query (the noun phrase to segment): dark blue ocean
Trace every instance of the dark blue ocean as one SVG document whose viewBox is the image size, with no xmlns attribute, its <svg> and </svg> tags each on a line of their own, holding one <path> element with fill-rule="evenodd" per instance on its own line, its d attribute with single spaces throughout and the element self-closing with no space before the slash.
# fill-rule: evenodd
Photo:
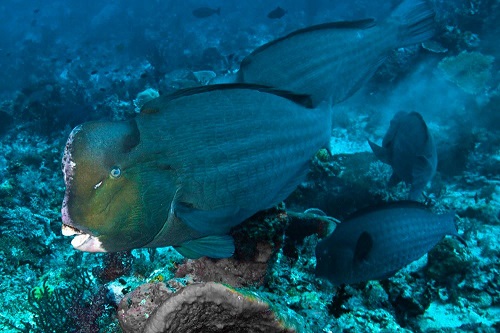
<svg viewBox="0 0 500 333">
<path fill-rule="evenodd" d="M 376 0 L 248 1 L 150 0 L 70 1 L 3 0 L 0 4 L 0 326 L 1 332 L 300 332 L 500 332 L 500 318 L 500 36 L 500 1 L 491 0 Z"/>
</svg>

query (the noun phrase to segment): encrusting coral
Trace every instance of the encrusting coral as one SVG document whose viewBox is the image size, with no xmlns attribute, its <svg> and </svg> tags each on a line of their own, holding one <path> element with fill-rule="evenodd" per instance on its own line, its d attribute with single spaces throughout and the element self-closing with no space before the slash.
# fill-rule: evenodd
<svg viewBox="0 0 500 333">
<path fill-rule="evenodd" d="M 491 70 L 494 57 L 484 55 L 478 52 L 468 52 L 464 51 L 456 56 L 444 58 L 439 64 L 438 67 L 443 71 L 445 78 L 454 83 L 467 93 L 473 94 L 477 94 L 485 90 L 487 87 L 488 81 L 492 78 Z"/>
<path fill-rule="evenodd" d="M 176 332 L 204 332 L 208 333 L 227 332 L 249 332 L 292 333 L 296 330 L 284 326 L 270 308 L 269 304 L 251 295 L 245 295 L 221 284 L 212 282 L 192 284 L 185 287 L 180 291 L 173 294 L 164 289 L 158 293 L 148 293 L 149 299 L 144 298 L 139 301 L 140 297 L 135 301 L 127 297 L 122 300 L 118 311 L 120 323 L 125 333 L 141 331 L 145 333 Z M 130 311 L 137 312 L 141 305 L 157 303 L 155 296 L 164 301 L 150 315 L 146 314 L 131 316 Z M 147 306 L 150 311 L 151 306 Z"/>
</svg>

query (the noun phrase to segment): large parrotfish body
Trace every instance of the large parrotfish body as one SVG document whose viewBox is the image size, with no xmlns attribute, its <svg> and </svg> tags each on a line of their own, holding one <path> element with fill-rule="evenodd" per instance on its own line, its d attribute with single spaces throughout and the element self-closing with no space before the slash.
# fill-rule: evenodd
<svg viewBox="0 0 500 333">
<path fill-rule="evenodd" d="M 317 150 L 328 143 L 331 129 L 330 110 L 312 108 L 310 99 L 303 95 L 294 95 L 253 85 L 232 84 L 210 86 L 184 90 L 152 100 L 143 107 L 141 114 L 132 120 L 121 122 L 90 122 L 76 127 L 69 137 L 63 160 L 63 167 L 66 189 L 62 210 L 63 234 L 69 236 L 76 235 L 71 244 L 77 249 L 92 252 L 111 252 L 136 248 L 173 246 L 183 255 L 194 258 L 206 255 L 212 257 L 229 257 L 234 250 L 233 240 L 227 233 L 229 229 L 260 210 L 266 209 L 286 198 L 304 178 L 311 159 Z"/>
<path fill-rule="evenodd" d="M 434 30 L 434 13 L 425 1 L 406 0 L 399 5 L 387 20 L 378 23 L 371 19 L 326 23 L 299 30 L 259 47 L 244 59 L 237 74 L 237 81 L 265 85 L 310 95 L 315 105 L 324 101 L 338 103 L 346 99 L 358 90 L 375 72 L 394 49 L 422 42 L 432 37 Z"/>
</svg>

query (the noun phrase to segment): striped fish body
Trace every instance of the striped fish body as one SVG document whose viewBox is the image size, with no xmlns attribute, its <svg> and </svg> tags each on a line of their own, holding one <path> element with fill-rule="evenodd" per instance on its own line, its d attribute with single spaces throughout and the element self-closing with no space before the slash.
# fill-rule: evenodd
<svg viewBox="0 0 500 333">
<path fill-rule="evenodd" d="M 253 85 L 232 84 L 228 85 L 217 85 L 181 90 L 171 95 L 162 96 L 147 103 L 137 117 L 125 122 L 91 122 L 79 126 L 70 134 L 63 160 L 66 188 L 62 209 L 63 235 L 76 236 L 71 243 L 79 250 L 93 252 L 111 252 L 143 247 L 175 246 L 180 253 L 189 258 L 204 256 L 218 258 L 231 256 L 234 250 L 233 239 L 227 235 L 229 229 L 259 211 L 270 207 L 285 199 L 306 176 L 311 159 L 318 150 L 329 142 L 331 127 L 330 109 L 312 108 L 309 96 L 291 94 Z"/>
<path fill-rule="evenodd" d="M 265 85 L 296 92 L 311 95 L 316 105 L 325 100 L 334 104 L 343 101 L 359 89 L 373 74 L 393 49 L 425 40 L 432 36 L 433 13 L 425 3 L 407 0 L 401 4 L 385 22 L 377 24 L 371 19 L 347 22 L 333 22 L 302 29 L 264 45 L 257 49 L 243 60 L 238 75 L 238 81 Z"/>
<path fill-rule="evenodd" d="M 348 284 L 387 278 L 395 274 L 398 270 L 416 260 L 428 252 L 446 235 L 458 236 L 454 223 L 454 213 L 439 215 L 434 214 L 427 210 L 422 204 L 408 201 L 391 203 L 379 208 L 358 213 L 344 222 L 340 223 L 332 234 L 324 240 L 320 241 L 316 249 L 317 264 L 316 273 L 338 285 L 344 283 Z"/>
<path fill-rule="evenodd" d="M 234 225 L 258 211 L 268 208 L 286 198 L 307 173 L 309 163 L 317 150 L 328 143 L 331 129 L 330 111 L 326 109 L 313 109 L 266 91 L 243 88 L 214 90 L 165 101 L 161 97 L 146 107 L 160 112 L 143 115 L 136 119 L 142 140 L 153 156 L 161 156 L 175 172 L 171 173 L 179 185 L 179 192 L 176 199 L 202 211 L 224 210 L 228 208 L 241 215 L 237 218 L 232 217 L 230 224 Z"/>
</svg>

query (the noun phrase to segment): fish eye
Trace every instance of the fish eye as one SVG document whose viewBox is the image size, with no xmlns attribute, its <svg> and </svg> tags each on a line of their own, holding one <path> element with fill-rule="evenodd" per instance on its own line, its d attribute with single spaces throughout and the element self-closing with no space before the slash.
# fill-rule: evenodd
<svg viewBox="0 0 500 333">
<path fill-rule="evenodd" d="M 121 176 L 121 169 L 118 167 L 116 166 L 111 169 L 110 174 L 111 178 L 117 179 L 118 178 Z"/>
</svg>

